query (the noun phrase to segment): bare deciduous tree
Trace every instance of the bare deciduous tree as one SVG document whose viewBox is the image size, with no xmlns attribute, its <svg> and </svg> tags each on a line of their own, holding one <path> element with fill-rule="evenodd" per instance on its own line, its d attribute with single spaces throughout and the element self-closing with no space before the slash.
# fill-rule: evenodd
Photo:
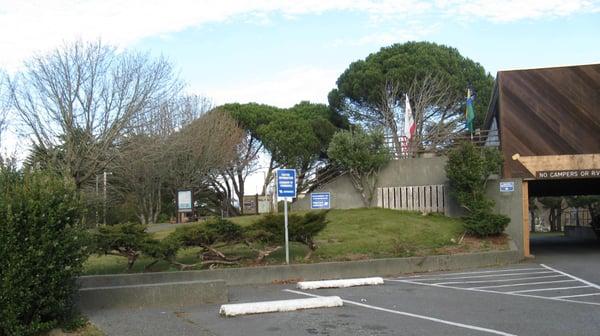
<svg viewBox="0 0 600 336">
<path fill-rule="evenodd" d="M 65 173 L 72 177 L 79 189 L 112 161 L 117 154 L 115 148 L 132 120 L 145 111 L 171 99 L 182 87 L 174 72 L 172 65 L 164 58 L 153 59 L 147 54 L 124 51 L 118 53 L 114 47 L 105 45 L 99 41 L 87 43 L 79 41 L 58 48 L 46 54 L 35 56 L 26 62 L 24 69 L 13 77 L 9 83 L 12 106 L 29 131 L 35 146 L 50 152 L 59 147 L 63 157 L 58 162 Z"/>
<path fill-rule="evenodd" d="M 463 126 L 460 122 L 461 113 L 459 111 L 461 97 L 457 97 L 443 80 L 430 74 L 420 79 L 415 79 L 409 88 L 400 88 L 399 84 L 388 80 L 380 92 L 380 102 L 375 106 L 366 115 L 378 117 L 372 120 L 373 124 L 384 127 L 388 137 L 391 141 L 397 157 L 408 154 L 402 152 L 401 129 L 402 131 L 405 109 L 404 93 L 409 96 L 416 126 L 416 130 L 408 149 L 410 155 L 419 150 L 435 150 L 447 144 Z"/>
<path fill-rule="evenodd" d="M 248 134 L 244 134 L 238 142 L 234 146 L 234 155 L 233 157 L 225 168 L 221 170 L 221 179 L 222 183 L 225 183 L 226 189 L 229 188 L 237 198 L 240 205 L 240 212 L 243 213 L 243 197 L 245 193 L 245 182 L 248 176 L 258 170 L 258 155 L 262 148 L 262 144 L 255 138 Z"/>
<path fill-rule="evenodd" d="M 0 147 L 1 149 L 3 131 L 5 130 L 6 126 L 6 121 L 8 106 L 8 92 L 7 88 L 8 78 L 2 69 L 0 69 Z"/>
<path fill-rule="evenodd" d="M 128 135 L 119 148 L 120 154 L 114 165 L 115 178 L 119 179 L 118 190 L 122 197 L 131 196 L 135 203 L 137 216 L 141 223 L 155 223 L 162 210 L 163 192 L 174 198 L 178 188 L 192 188 L 196 190 L 204 190 L 209 182 L 210 173 L 220 171 L 233 158 L 235 146 L 242 136 L 242 130 L 237 127 L 237 123 L 225 113 L 218 110 L 206 112 L 205 108 L 207 100 L 194 96 L 180 99 L 176 104 L 162 107 L 153 113 L 146 114 L 147 120 L 162 121 L 145 126 L 147 122 L 142 122 L 140 127 L 134 128 L 139 131 Z M 143 127 L 145 131 L 139 132 Z"/>
</svg>

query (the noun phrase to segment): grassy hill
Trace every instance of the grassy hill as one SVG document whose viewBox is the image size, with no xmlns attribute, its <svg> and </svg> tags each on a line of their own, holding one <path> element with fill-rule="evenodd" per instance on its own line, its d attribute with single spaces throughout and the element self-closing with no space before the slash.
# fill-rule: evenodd
<svg viewBox="0 0 600 336">
<path fill-rule="evenodd" d="M 506 238 L 477 239 L 470 237 L 464 238 L 461 220 L 447 217 L 439 214 L 424 215 L 420 213 L 375 208 L 367 209 L 332 210 L 327 213 L 328 225 L 316 238 L 318 248 L 309 261 L 303 260 L 308 250 L 304 245 L 292 243 L 290 249 L 291 259 L 295 262 L 310 262 L 356 260 L 374 258 L 418 256 L 507 248 Z M 109 256 L 92 256 L 86 264 L 86 273 L 92 274 L 121 273 L 125 268 L 125 261 L 119 257 Z M 223 248 L 222 251 L 250 257 L 254 253 L 242 244 L 231 247 Z M 258 219 L 260 215 L 229 218 L 241 226 L 249 225 Z M 283 263 L 285 251 L 281 249 L 267 258 L 265 263 L 272 264 Z M 181 252 L 179 258 L 183 261 L 192 261 L 199 250 L 191 248 Z M 152 261 L 142 256 L 135 267 L 135 271 L 141 271 L 144 265 Z M 175 270 L 165 263 L 159 263 L 151 269 L 156 271 Z M 175 229 L 167 226 L 166 229 L 154 233 L 157 238 L 163 238 Z"/>
</svg>

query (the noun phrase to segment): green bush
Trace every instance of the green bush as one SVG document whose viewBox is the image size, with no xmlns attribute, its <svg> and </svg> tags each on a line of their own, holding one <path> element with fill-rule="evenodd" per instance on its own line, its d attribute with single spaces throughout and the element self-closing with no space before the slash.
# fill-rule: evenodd
<svg viewBox="0 0 600 336">
<path fill-rule="evenodd" d="M 201 223 L 178 228 L 166 238 L 171 239 L 176 239 L 184 246 L 199 246 L 204 247 L 213 245 L 216 243 L 234 243 L 242 239 L 243 231 L 240 226 L 228 220 L 219 218 L 212 218 L 203 223 Z"/>
<path fill-rule="evenodd" d="M 384 133 L 381 129 L 377 129 L 368 131 L 360 126 L 356 126 L 349 130 L 343 130 L 336 132 L 332 138 L 328 148 L 327 153 L 332 162 L 347 172 L 355 189 L 360 193 L 364 207 L 370 207 L 375 191 L 379 170 L 382 168 L 390 161 L 391 157 L 388 147 L 386 146 Z"/>
<path fill-rule="evenodd" d="M 477 147 L 469 142 L 464 142 L 449 152 L 447 164 L 445 168 L 449 181 L 451 193 L 458 201 L 461 206 L 467 210 L 467 214 L 464 219 L 464 228 L 469 233 L 481 236 L 493 235 L 502 233 L 510 221 L 508 217 L 498 214 L 494 214 L 492 210 L 494 205 L 493 200 L 487 199 L 485 194 L 486 184 L 490 174 L 499 174 L 502 161 L 501 156 L 497 149 L 488 147 Z"/>
<path fill-rule="evenodd" d="M 291 214 L 288 217 L 289 240 L 307 245 L 313 252 L 317 247 L 314 241 L 314 237 L 325 228 L 327 223 L 326 217 L 327 211 L 309 212 L 303 215 Z M 246 235 L 250 240 L 264 243 L 279 244 L 283 243 L 284 239 L 284 214 L 267 214 L 248 227 Z"/>
<path fill-rule="evenodd" d="M 157 247 L 158 243 L 146 230 L 147 226 L 133 223 L 126 223 L 124 224 L 110 225 L 101 227 L 93 234 L 92 245 L 93 252 L 100 254 L 121 256 L 127 258 L 127 269 L 131 270 L 135 262 L 144 250 L 149 249 L 154 252 Z"/>
<path fill-rule="evenodd" d="M 489 211 L 484 210 L 480 211 L 474 211 L 464 218 L 464 227 L 467 232 L 473 234 L 480 236 L 487 236 L 502 233 L 510 221 L 509 217 L 499 214 L 495 214 Z"/>
<path fill-rule="evenodd" d="M 79 228 L 78 220 L 82 218 L 80 203 L 73 185 L 67 183 L 62 179 L 48 173 L 36 172 L 18 172 L 0 167 L 0 335 L 32 335 L 68 323 L 74 315 L 73 304 L 73 297 L 76 290 L 76 277 L 83 271 L 83 263 L 87 256 L 85 232 Z"/>
</svg>

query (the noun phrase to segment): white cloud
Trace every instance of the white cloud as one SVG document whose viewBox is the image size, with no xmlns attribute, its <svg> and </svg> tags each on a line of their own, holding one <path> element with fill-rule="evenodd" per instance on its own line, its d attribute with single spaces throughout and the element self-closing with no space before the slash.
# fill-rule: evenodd
<svg viewBox="0 0 600 336">
<path fill-rule="evenodd" d="M 493 0 L 436 0 L 437 7 L 448 14 L 458 16 L 463 19 L 476 18 L 481 18 L 499 23 L 508 22 L 526 19 L 535 19 L 561 17 L 582 13 L 597 12 L 600 10 L 600 2 L 597 0 L 507 0 L 503 1 Z"/>
<path fill-rule="evenodd" d="M 249 20 L 264 24 L 269 22 L 269 15 L 281 15 L 286 18 L 309 14 L 316 14 L 333 11 L 365 12 L 375 24 L 385 21 L 395 21 L 438 12 L 454 14 L 460 17 L 470 16 L 481 17 L 494 21 L 505 21 L 552 16 L 563 16 L 592 10 L 598 11 L 598 0 L 511 0 L 507 1 L 465 0 L 304 0 L 174 0 L 167 2 L 160 0 L 48 0 L 43 1 L 23 0 L 0 0 L 0 65 L 10 69 L 17 67 L 22 60 L 37 50 L 47 50 L 63 42 L 79 38 L 86 39 L 96 39 L 100 37 L 107 42 L 123 46 L 150 36 L 165 36 L 188 28 L 201 26 L 208 23 L 223 22 L 241 18 L 244 22 Z"/>
<path fill-rule="evenodd" d="M 360 46 L 367 45 L 386 46 L 395 43 L 399 43 L 414 40 L 419 40 L 433 33 L 439 29 L 439 24 L 431 24 L 427 26 L 420 23 L 411 23 L 407 27 L 397 28 L 385 31 L 372 33 L 358 37 L 339 39 L 333 41 L 332 46 L 342 46 L 346 45 L 351 46 Z"/>
<path fill-rule="evenodd" d="M 250 80 L 226 87 L 213 87 L 205 88 L 192 86 L 192 91 L 201 92 L 212 99 L 218 105 L 231 102 L 247 103 L 248 102 L 255 102 L 267 104 L 285 108 L 290 107 L 303 100 L 309 100 L 316 103 L 327 103 L 327 94 L 331 89 L 335 87 L 335 81 L 343 69 L 331 69 L 308 66 L 304 67 L 299 67 L 279 72 L 268 78 L 259 78 Z"/>
<path fill-rule="evenodd" d="M 20 0 L 0 0 L 0 50 L 0 65 L 13 69 L 25 58 L 35 51 L 49 49 L 63 42 L 80 38 L 85 40 L 101 38 L 107 42 L 123 46 L 149 36 L 161 36 L 210 23 L 223 22 L 242 16 L 244 20 L 257 20 L 263 24 L 268 21 L 268 14 L 279 14 L 290 16 L 325 12 L 334 10 L 349 11 L 363 11 L 374 17 L 379 18 L 399 12 L 405 12 L 407 7 L 424 7 L 416 0 L 384 1 L 362 0 L 355 1 L 337 0 L 261 0 L 245 1 L 223 0 L 175 0 L 167 2 L 163 0 L 50 0 L 42 1 Z"/>
</svg>

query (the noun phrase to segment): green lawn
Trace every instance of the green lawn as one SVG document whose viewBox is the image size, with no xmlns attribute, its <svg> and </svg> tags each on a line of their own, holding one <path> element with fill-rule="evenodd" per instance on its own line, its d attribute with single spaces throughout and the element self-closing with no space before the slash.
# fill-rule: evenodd
<svg viewBox="0 0 600 336">
<path fill-rule="evenodd" d="M 318 248 L 310 260 L 303 260 L 308 250 L 303 244 L 291 243 L 290 252 L 292 262 L 311 262 L 353 260 L 376 258 L 416 256 L 435 254 L 441 254 L 507 248 L 506 239 L 475 239 L 471 237 L 461 240 L 463 233 L 461 221 L 438 214 L 422 215 L 422 213 L 373 208 L 369 209 L 331 210 L 327 215 L 328 225 L 316 238 Z M 126 262 L 124 258 L 113 256 L 92 256 L 86 263 L 85 274 L 105 274 L 125 272 Z M 228 255 L 240 255 L 248 259 L 240 265 L 250 266 L 255 253 L 240 243 L 239 245 L 223 247 L 219 249 Z M 179 251 L 178 260 L 182 262 L 193 263 L 196 258 L 199 248 L 189 248 Z M 281 264 L 284 260 L 286 252 L 282 249 L 270 255 L 265 261 L 266 264 Z M 248 226 L 261 216 L 241 216 L 230 219 L 241 226 Z M 165 262 L 159 262 L 151 268 L 151 271 L 169 271 L 178 269 Z M 133 271 L 140 272 L 144 270 L 144 266 L 151 262 L 151 258 L 141 257 L 135 265 Z M 168 228 L 163 231 L 156 232 L 154 237 L 163 238 L 175 229 Z"/>
</svg>

